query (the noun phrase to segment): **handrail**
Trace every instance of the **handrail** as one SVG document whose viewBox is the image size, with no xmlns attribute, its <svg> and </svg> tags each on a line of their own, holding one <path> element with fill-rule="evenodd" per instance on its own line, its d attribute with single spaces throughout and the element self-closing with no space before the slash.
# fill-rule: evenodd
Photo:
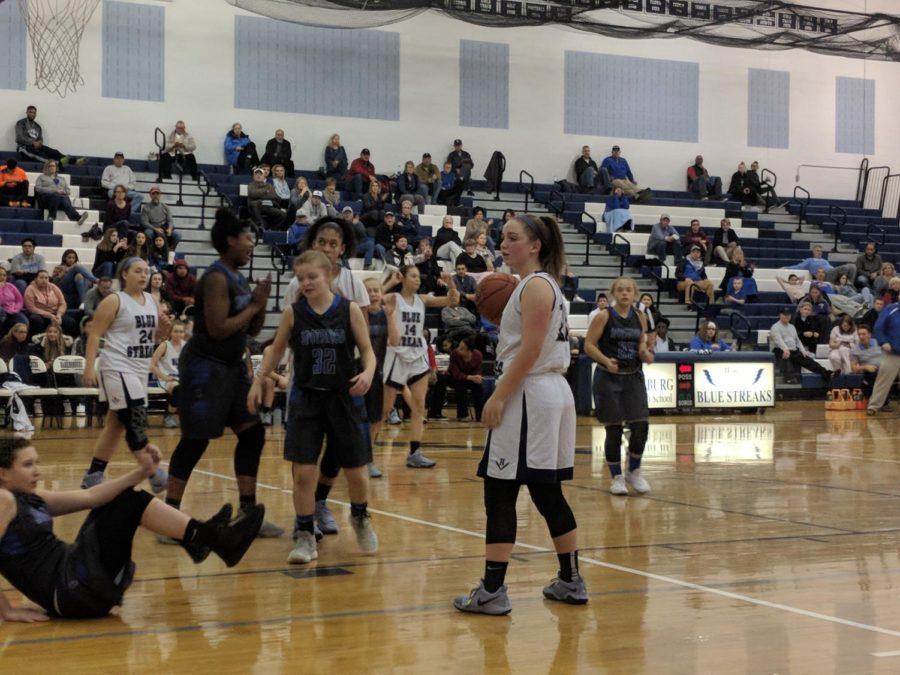
<svg viewBox="0 0 900 675">
<path fill-rule="evenodd" d="M 806 219 L 806 211 L 811 199 L 810 193 L 800 185 L 794 187 L 792 198 L 786 204 L 796 203 L 799 207 L 798 222 L 798 227 L 795 233 L 801 233 L 803 221 Z M 803 201 L 798 197 L 798 192 L 806 193 Z"/>
<path fill-rule="evenodd" d="M 623 236 L 617 232 L 613 234 L 609 247 L 610 252 L 618 255 L 619 257 L 620 266 L 619 275 L 621 276 L 624 274 L 625 260 L 628 255 L 630 255 L 631 249 L 631 243 Z M 622 241 L 627 248 L 627 250 L 623 250 L 616 245 L 617 239 Z"/>
<path fill-rule="evenodd" d="M 865 173 L 865 178 L 863 188 L 863 198 L 861 202 L 861 207 L 866 209 L 866 199 L 868 192 L 868 187 L 871 174 L 876 171 L 887 171 L 886 176 L 890 175 L 891 171 L 890 167 L 885 165 L 868 167 Z M 882 195 L 878 195 L 876 202 L 880 204 L 882 201 Z M 885 184 L 882 181 L 882 190 Z"/>
<path fill-rule="evenodd" d="M 859 174 L 857 183 L 856 200 L 861 206 L 865 195 L 865 178 L 869 165 L 869 159 L 864 157 L 861 162 L 858 170 Z"/>
<path fill-rule="evenodd" d="M 765 167 L 761 172 L 760 177 L 760 187 L 765 189 L 764 193 L 765 197 L 765 203 L 764 212 L 768 213 L 773 204 L 777 204 L 777 194 L 775 190 L 777 183 L 777 175 L 772 171 Z M 770 176 L 773 178 L 770 182 L 768 178 Z"/>
<path fill-rule="evenodd" d="M 584 266 L 590 266 L 590 247 L 593 237 L 597 230 L 597 220 L 592 214 L 585 212 L 580 212 L 578 215 L 579 220 L 578 225 L 586 236 L 585 249 L 585 257 L 583 263 Z M 591 231 L 584 230 L 584 217 L 586 217 L 593 221 L 593 230 Z"/>
<path fill-rule="evenodd" d="M 664 282 L 672 279 L 671 269 L 670 268 L 663 259 L 658 259 L 658 263 L 662 269 L 665 269 L 666 273 L 665 279 L 661 273 L 657 274 L 655 270 L 656 263 L 645 259 L 641 266 L 643 267 L 647 267 L 651 278 L 656 282 L 657 286 L 656 306 L 659 307 L 661 302 L 662 287 Z"/>
<path fill-rule="evenodd" d="M 692 306 L 696 307 L 697 311 L 698 321 L 697 325 L 699 328 L 699 317 L 701 312 L 709 307 L 712 303 L 714 299 L 715 291 L 710 294 L 699 290 L 699 288 L 696 284 L 692 284 L 689 291 L 689 307 Z M 701 292 L 707 298 L 704 304 L 699 303 L 693 298 L 697 292 Z"/>
<path fill-rule="evenodd" d="M 559 219 L 565 211 L 567 205 L 564 193 L 555 188 L 550 191 L 546 207 L 552 211 Z M 559 196 L 560 208 L 556 209 L 553 205 L 554 195 Z"/>
<path fill-rule="evenodd" d="M 161 170 L 160 172 L 161 164 L 160 159 L 165 147 L 166 136 L 164 131 L 157 126 L 154 130 L 154 142 L 158 149 L 158 161 L 157 182 L 161 182 Z M 159 140 L 161 136 L 162 140 Z"/>
<path fill-rule="evenodd" d="M 842 207 L 833 205 L 829 205 L 828 212 L 826 218 L 830 219 L 835 225 L 834 240 L 833 247 L 831 252 L 838 252 L 838 243 L 840 239 L 842 227 L 846 224 L 847 218 L 846 210 Z M 835 216 L 835 212 L 840 216 L 840 220 Z"/>
<path fill-rule="evenodd" d="M 253 282 L 253 278 L 255 255 L 255 250 L 260 241 L 260 229 L 253 224 L 251 231 L 253 238 L 253 247 L 251 251 L 247 277 L 249 281 Z"/>
<path fill-rule="evenodd" d="M 283 253 L 278 247 L 273 245 L 270 250 L 270 258 L 273 268 L 276 273 L 275 278 L 275 291 L 276 295 L 274 308 L 276 312 L 281 312 L 280 304 L 281 294 L 280 290 L 281 282 L 281 278 L 289 266 L 290 257 Z"/>
<path fill-rule="evenodd" d="M 213 187 L 205 173 L 201 170 L 198 170 L 198 187 L 201 191 L 201 195 L 202 199 L 201 204 L 201 221 L 198 227 L 201 230 L 205 229 L 205 219 L 206 199 L 210 194 Z"/>
<path fill-rule="evenodd" d="M 747 317 L 737 310 L 734 310 L 729 313 L 729 330 L 736 339 L 737 341 L 737 350 L 740 351 L 743 345 L 744 341 L 750 341 L 752 337 L 752 325 Z M 746 337 L 735 328 L 735 318 L 740 319 L 746 326 Z"/>
<path fill-rule="evenodd" d="M 896 179 L 900 178 L 900 174 L 889 174 L 883 179 L 881 201 L 879 208 L 882 218 L 892 217 L 896 219 L 900 222 L 900 188 L 898 188 L 898 182 L 895 180 L 893 185 L 892 196 L 897 203 L 893 212 L 893 216 L 889 216 L 885 215 L 885 210 L 889 189 L 888 183 L 891 179 Z"/>
<path fill-rule="evenodd" d="M 885 245 L 886 239 L 886 230 L 879 225 L 870 222 L 866 229 L 866 241 L 871 241 L 882 247 Z M 871 237 L 871 233 L 873 229 L 878 231 L 881 235 L 881 239 L 880 243 Z"/>
<path fill-rule="evenodd" d="M 519 184 L 518 182 L 519 191 L 525 193 L 524 206 L 524 210 L 528 212 L 528 200 L 530 195 L 533 201 L 534 199 L 534 177 L 527 171 L 523 169 L 519 173 Z M 530 184 L 526 186 L 523 179 L 524 175 L 530 179 Z"/>
</svg>

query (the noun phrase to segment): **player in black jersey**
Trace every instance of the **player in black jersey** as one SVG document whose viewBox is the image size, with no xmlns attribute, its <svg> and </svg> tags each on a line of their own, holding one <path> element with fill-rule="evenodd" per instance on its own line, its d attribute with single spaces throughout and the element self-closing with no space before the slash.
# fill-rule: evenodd
<svg viewBox="0 0 900 675">
<path fill-rule="evenodd" d="M 135 566 L 131 559 L 132 541 L 139 525 L 176 540 L 198 564 L 214 551 L 230 568 L 240 560 L 255 538 L 263 519 L 264 506 L 253 506 L 244 517 L 229 523 L 232 507 L 226 504 L 213 518 L 201 523 L 149 494 L 132 488 L 157 471 L 160 458 L 158 448 L 150 444 L 134 454 L 139 466 L 127 474 L 83 490 L 53 491 L 39 487 L 38 453 L 29 440 L 0 438 L 0 572 L 15 588 L 52 615 L 70 618 L 102 617 L 121 602 L 134 577 Z M 91 510 L 73 545 L 63 542 L 53 534 L 53 517 L 84 510 Z M 30 622 L 47 620 L 47 614 L 33 609 L 12 607 L 0 592 L 0 620 Z"/>
<path fill-rule="evenodd" d="M 354 303 L 333 293 L 330 288 L 331 263 L 322 252 L 308 251 L 300 255 L 294 269 L 303 296 L 284 312 L 274 341 L 265 357 L 248 395 L 248 408 L 258 409 L 262 394 L 261 382 L 280 361 L 288 346 L 294 354 L 294 378 L 290 393 L 287 426 L 284 444 L 284 458 L 292 463 L 296 543 L 288 558 L 288 563 L 305 563 L 317 558 L 314 524 L 317 465 L 324 440 L 334 453 L 347 478 L 351 505 L 351 520 L 360 548 L 367 553 L 374 553 L 379 545 L 367 511 L 369 453 L 360 423 L 360 413 L 350 397 L 364 395 L 370 387 L 376 364 L 363 311 Z M 358 371 L 355 356 L 357 348 L 364 370 Z"/>
<path fill-rule="evenodd" d="M 614 495 L 628 495 L 628 484 L 638 493 L 649 492 L 650 486 L 640 473 L 641 461 L 648 435 L 648 403 L 642 363 L 652 363 L 655 355 L 648 346 L 646 316 L 632 307 L 638 290 L 634 280 L 628 277 L 620 277 L 613 282 L 610 294 L 614 299 L 613 305 L 598 313 L 590 324 L 584 343 L 584 352 L 598 364 L 594 375 L 593 392 L 596 418 L 606 427 L 605 455 L 612 479 L 610 490 Z M 621 448 L 623 432 L 626 423 L 631 432 L 628 444 L 628 473 L 623 476 L 621 464 Z"/>
</svg>

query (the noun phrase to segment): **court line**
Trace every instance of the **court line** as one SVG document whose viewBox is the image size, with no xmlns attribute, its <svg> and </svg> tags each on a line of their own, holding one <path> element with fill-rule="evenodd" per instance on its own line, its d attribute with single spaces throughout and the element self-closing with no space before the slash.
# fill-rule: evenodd
<svg viewBox="0 0 900 675">
<path fill-rule="evenodd" d="M 580 562 L 693 590 L 755 605 L 822 621 L 894 637 L 900 638 L 900 631 L 893 630 L 770 601 L 707 586 L 668 576 L 637 569 L 584 556 L 579 556 Z M 399 520 L 481 539 L 485 538 L 484 534 L 453 526 L 377 509 L 369 508 L 371 513 Z M 536 552 L 553 553 L 553 549 L 520 542 L 516 542 L 515 546 Z M 195 472 L 235 482 L 234 477 L 195 468 Z M 291 490 L 259 482 L 257 486 L 291 495 Z M 328 501 L 349 508 L 350 504 L 339 500 L 329 499 Z"/>
<path fill-rule="evenodd" d="M 883 652 L 875 652 L 871 653 L 872 656 L 879 657 L 891 657 L 900 656 L 900 651 L 887 651 Z"/>
</svg>

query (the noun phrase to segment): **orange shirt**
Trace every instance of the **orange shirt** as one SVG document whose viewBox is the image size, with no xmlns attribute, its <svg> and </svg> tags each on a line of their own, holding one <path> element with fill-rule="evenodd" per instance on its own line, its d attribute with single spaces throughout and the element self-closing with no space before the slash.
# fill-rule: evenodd
<svg viewBox="0 0 900 675">
<path fill-rule="evenodd" d="M 0 168 L 0 184 L 6 185 L 11 187 L 22 182 L 27 182 L 27 175 L 25 171 L 19 167 L 17 167 L 10 172 L 5 165 Z"/>
</svg>

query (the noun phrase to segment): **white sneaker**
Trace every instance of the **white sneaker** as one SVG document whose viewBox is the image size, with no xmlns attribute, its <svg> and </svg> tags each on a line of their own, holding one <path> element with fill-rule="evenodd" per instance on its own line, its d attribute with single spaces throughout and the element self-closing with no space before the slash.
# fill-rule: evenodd
<svg viewBox="0 0 900 675">
<path fill-rule="evenodd" d="M 610 493 L 614 495 L 627 496 L 629 493 L 623 474 L 619 474 L 613 478 L 609 489 Z"/>
<path fill-rule="evenodd" d="M 651 489 L 648 482 L 641 474 L 641 469 L 636 470 L 628 473 L 625 477 L 625 479 L 630 486 L 637 492 L 641 494 L 648 493 Z"/>
<path fill-rule="evenodd" d="M 72 409 L 70 401 L 67 399 L 63 399 L 63 412 L 65 416 L 72 416 Z"/>
<path fill-rule="evenodd" d="M 351 517 L 351 523 L 356 535 L 358 545 L 361 551 L 366 554 L 374 554 L 378 549 L 378 538 L 371 524 L 371 520 L 368 514 L 361 517 Z"/>
<path fill-rule="evenodd" d="M 38 399 L 34 401 L 34 405 L 33 410 L 36 417 L 43 417 L 42 402 Z"/>
<path fill-rule="evenodd" d="M 78 404 L 76 407 L 76 416 L 80 417 L 84 417 L 86 414 L 86 408 L 84 404 Z"/>
<path fill-rule="evenodd" d="M 287 562 L 291 564 L 305 564 L 317 558 L 317 547 L 314 535 L 306 531 L 298 532 L 295 545 L 288 557 Z"/>
</svg>

